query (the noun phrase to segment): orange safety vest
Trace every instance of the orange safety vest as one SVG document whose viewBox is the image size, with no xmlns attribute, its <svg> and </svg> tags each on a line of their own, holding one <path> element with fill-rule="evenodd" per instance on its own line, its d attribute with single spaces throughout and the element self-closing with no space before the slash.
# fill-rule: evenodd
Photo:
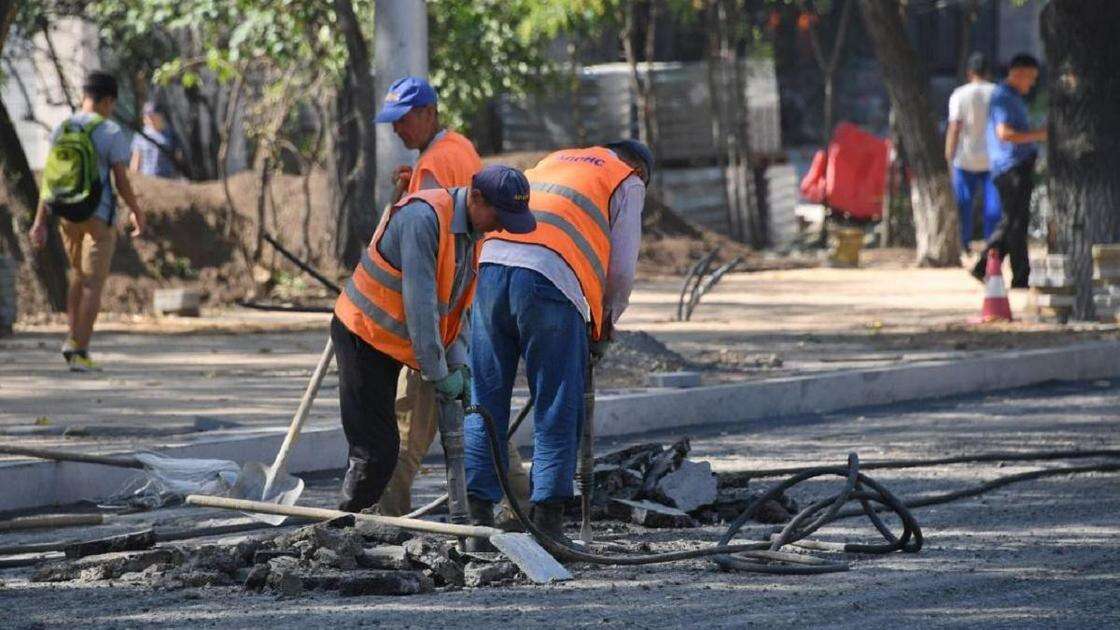
<svg viewBox="0 0 1120 630">
<path fill-rule="evenodd" d="M 413 170 L 407 193 L 414 193 L 420 190 L 425 173 L 430 173 L 442 188 L 471 186 L 473 176 L 483 168 L 481 160 L 473 144 L 464 136 L 448 129 L 439 140 L 434 142 L 422 152 Z"/>
<path fill-rule="evenodd" d="M 599 147 L 558 151 L 547 156 L 525 174 L 531 186 L 529 205 L 537 221 L 537 228 L 528 234 L 514 234 L 504 231 L 494 232 L 486 238 L 544 246 L 558 254 L 573 271 L 588 302 L 593 326 L 593 338 L 600 339 L 604 325 L 603 299 L 610 256 L 610 200 L 617 187 L 635 171 L 606 148 Z"/>
<path fill-rule="evenodd" d="M 361 260 L 336 303 L 334 313 L 348 329 L 375 348 L 416 370 L 420 369 L 413 350 L 405 319 L 401 271 L 394 267 L 380 254 L 378 247 L 388 223 L 400 208 L 413 201 L 422 201 L 432 208 L 438 217 L 439 231 L 436 265 L 436 285 L 439 308 L 441 338 L 445 347 L 450 346 L 459 334 L 463 312 L 474 296 L 474 280 L 455 305 L 450 305 L 456 269 L 454 236 L 451 225 L 454 209 L 454 199 L 449 191 L 441 188 L 421 191 L 404 197 L 385 213 L 368 248 L 363 252 Z"/>
</svg>

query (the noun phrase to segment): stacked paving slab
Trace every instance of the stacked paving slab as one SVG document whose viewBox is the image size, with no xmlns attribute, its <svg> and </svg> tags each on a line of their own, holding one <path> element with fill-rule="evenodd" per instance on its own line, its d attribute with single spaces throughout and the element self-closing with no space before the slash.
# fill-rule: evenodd
<svg viewBox="0 0 1120 630">
<path fill-rule="evenodd" d="M 1111 245 L 1093 245 L 1092 252 L 1094 271 L 1094 293 L 1093 297 L 1096 315 L 1099 321 L 1108 322 L 1115 322 L 1120 321 L 1120 243 Z"/>
<path fill-rule="evenodd" d="M 1068 256 L 1064 255 L 1051 254 L 1031 261 L 1030 291 L 1027 308 L 1027 314 L 1041 321 L 1057 321 L 1063 323 L 1068 321 L 1074 305 L 1076 293 L 1072 267 Z"/>
</svg>

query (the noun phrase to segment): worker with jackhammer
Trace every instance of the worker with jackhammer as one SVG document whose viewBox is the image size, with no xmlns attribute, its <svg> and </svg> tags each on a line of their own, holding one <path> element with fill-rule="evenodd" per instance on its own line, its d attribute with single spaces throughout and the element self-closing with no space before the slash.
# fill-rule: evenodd
<svg viewBox="0 0 1120 630">
<path fill-rule="evenodd" d="M 559 151 L 549 155 L 525 173 L 531 188 L 529 203 L 539 228 L 525 235 L 501 231 L 486 236 L 480 253 L 477 292 L 472 309 L 471 342 L 472 401 L 492 413 L 503 452 L 497 454 L 506 466 L 506 433 L 509 420 L 510 399 L 519 360 L 524 358 L 526 375 L 535 403 L 530 519 L 536 527 L 556 538 L 561 538 L 564 505 L 572 496 L 578 442 L 584 415 L 583 398 L 590 354 L 601 356 L 610 342 L 613 326 L 628 304 L 640 246 L 642 208 L 654 158 L 648 148 L 637 141 L 625 140 L 603 146 Z M 466 471 L 469 513 L 474 524 L 492 525 L 494 504 L 502 498 L 483 421 L 478 415 L 469 415 L 465 424 Z"/>
<path fill-rule="evenodd" d="M 340 510 L 357 512 L 377 504 L 396 467 L 400 443 L 394 404 L 401 367 L 413 368 L 440 395 L 455 400 L 469 390 L 469 373 L 459 340 L 462 318 L 474 295 L 476 247 L 483 234 L 499 229 L 514 235 L 534 230 L 536 222 L 528 209 L 529 186 L 522 172 L 495 164 L 473 175 L 470 186 L 422 190 L 406 195 L 384 213 L 373 238 L 336 304 L 330 330 L 338 363 L 341 419 L 349 447 L 347 471 L 342 485 Z"/>
<path fill-rule="evenodd" d="M 375 122 L 392 125 L 393 130 L 406 148 L 421 151 L 415 165 L 398 165 L 391 175 L 395 186 L 394 202 L 404 195 L 424 190 L 469 186 L 474 175 L 482 169 L 482 163 L 474 146 L 468 138 L 441 125 L 438 108 L 438 95 L 429 83 L 421 77 L 406 76 L 394 82 L 390 87 Z M 400 440 L 399 457 L 391 478 L 378 504 L 381 515 L 400 516 L 411 511 L 411 489 L 421 462 L 435 438 L 438 426 L 440 408 L 437 394 L 431 382 L 424 379 L 419 371 L 408 368 L 401 370 L 397 385 L 396 418 Z M 462 323 L 464 330 L 449 355 L 464 361 L 468 336 L 466 332 L 468 321 L 465 317 Z M 527 488 L 528 483 L 518 461 L 510 466 L 518 485 Z"/>
</svg>

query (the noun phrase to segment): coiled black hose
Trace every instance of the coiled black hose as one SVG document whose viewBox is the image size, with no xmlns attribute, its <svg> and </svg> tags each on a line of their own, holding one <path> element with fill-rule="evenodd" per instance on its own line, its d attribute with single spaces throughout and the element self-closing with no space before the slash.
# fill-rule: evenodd
<svg viewBox="0 0 1120 630">
<path fill-rule="evenodd" d="M 477 413 L 483 419 L 496 475 L 503 493 L 520 523 L 553 555 L 569 560 L 604 565 L 643 565 L 709 557 L 723 569 L 750 572 L 799 575 L 848 571 L 848 563 L 830 561 L 801 554 L 779 551 L 783 545 L 796 544 L 803 547 L 879 554 L 897 551 L 916 552 L 922 547 L 922 535 L 918 523 L 904 505 L 878 482 L 860 473 L 858 455 L 850 454 L 847 466 L 824 466 L 804 471 L 779 484 L 752 502 L 732 524 L 717 545 L 693 550 L 635 555 L 605 555 L 584 550 L 553 538 L 536 527 L 525 515 L 512 495 L 507 473 L 499 459 L 501 444 L 492 417 L 486 409 L 478 405 L 470 405 L 464 412 L 468 414 Z M 836 475 L 847 479 L 844 488 L 832 497 L 816 502 L 804 509 L 791 520 L 777 537 L 768 542 L 730 544 L 734 537 L 762 504 L 802 481 L 825 475 Z M 851 544 L 837 545 L 804 540 L 810 535 L 836 518 L 841 508 L 849 501 L 858 501 L 864 512 L 887 542 L 883 544 Z M 896 537 L 877 514 L 873 504 L 885 506 L 899 516 L 903 525 L 902 535 Z"/>
</svg>

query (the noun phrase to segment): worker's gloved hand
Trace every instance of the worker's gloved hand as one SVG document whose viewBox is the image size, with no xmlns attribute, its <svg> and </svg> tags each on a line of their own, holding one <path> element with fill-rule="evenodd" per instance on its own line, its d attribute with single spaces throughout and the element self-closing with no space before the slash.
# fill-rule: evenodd
<svg viewBox="0 0 1120 630">
<path fill-rule="evenodd" d="M 453 367 L 443 379 L 433 382 L 433 385 L 440 395 L 449 399 L 465 398 L 469 397 L 470 385 L 470 372 L 466 365 Z"/>
</svg>

